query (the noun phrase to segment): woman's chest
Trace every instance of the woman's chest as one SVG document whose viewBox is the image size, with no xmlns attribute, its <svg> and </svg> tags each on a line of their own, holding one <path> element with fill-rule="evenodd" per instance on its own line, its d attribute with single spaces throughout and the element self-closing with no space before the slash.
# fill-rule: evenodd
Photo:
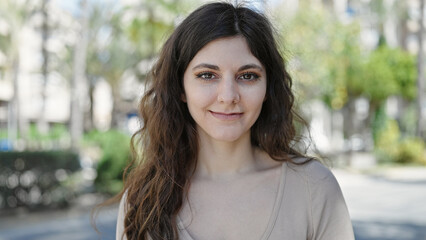
<svg viewBox="0 0 426 240">
<path fill-rule="evenodd" d="M 216 182 L 208 182 L 194 183 L 191 187 L 188 197 L 179 215 L 186 232 L 193 240 L 224 239 L 228 240 L 237 239 L 261 239 L 268 227 L 271 223 L 274 209 L 277 203 L 277 197 L 279 190 L 279 175 L 273 174 L 264 178 L 252 179 L 246 179 L 246 181 L 224 182 L 220 183 Z"/>
</svg>

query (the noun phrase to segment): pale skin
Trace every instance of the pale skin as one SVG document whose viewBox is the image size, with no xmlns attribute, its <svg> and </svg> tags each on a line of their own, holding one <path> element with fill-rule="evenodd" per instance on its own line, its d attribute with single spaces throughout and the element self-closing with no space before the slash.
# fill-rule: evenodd
<svg viewBox="0 0 426 240">
<path fill-rule="evenodd" d="M 279 180 L 281 163 L 274 161 L 264 152 L 252 145 L 250 139 L 250 130 L 258 117 L 266 97 L 267 78 L 265 68 L 257 58 L 252 55 L 244 38 L 238 36 L 214 40 L 202 48 L 195 56 L 189 64 L 184 74 L 184 85 L 185 93 L 182 97 L 196 123 L 200 147 L 194 176 L 191 179 L 191 185 L 188 195 L 189 203 L 185 200 L 183 208 L 179 215 L 193 239 L 259 239 L 266 227 L 273 207 Z"/>
</svg>

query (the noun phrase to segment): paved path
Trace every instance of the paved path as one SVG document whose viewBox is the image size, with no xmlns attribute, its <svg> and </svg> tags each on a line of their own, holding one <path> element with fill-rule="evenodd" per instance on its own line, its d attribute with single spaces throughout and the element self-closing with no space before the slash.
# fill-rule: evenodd
<svg viewBox="0 0 426 240">
<path fill-rule="evenodd" d="M 358 240 L 426 240 L 426 170 L 419 171 L 415 169 L 405 172 L 402 168 L 400 171 L 393 172 L 389 172 L 383 176 L 365 175 L 356 174 L 341 170 L 335 170 L 334 173 L 340 184 L 347 203 L 354 227 L 356 238 Z"/>
<path fill-rule="evenodd" d="M 426 240 L 426 171 L 419 172 L 424 178 L 413 177 L 413 170 L 399 177 L 394 175 L 385 177 L 357 174 L 342 170 L 333 170 L 339 182 L 347 202 L 352 219 L 357 240 Z M 37 214 L 6 219 L 0 217 L 0 240 L 49 240 L 53 239 L 68 240 L 115 239 L 115 228 L 116 208 L 110 208 L 102 212 L 99 217 L 98 226 L 103 235 L 98 235 L 93 229 L 90 223 L 90 212 L 81 210 L 57 213 Z"/>
<path fill-rule="evenodd" d="M 42 215 L 38 213 L 34 215 L 26 217 L 25 216 L 15 217 L 11 220 L 0 218 L 0 240 L 91 240 L 95 239 L 110 240 L 115 239 L 116 207 L 104 210 L 100 213 L 97 222 L 97 226 L 100 232 L 100 235 L 95 231 L 91 224 L 90 210 L 86 211 L 66 212 L 47 213 Z"/>
</svg>

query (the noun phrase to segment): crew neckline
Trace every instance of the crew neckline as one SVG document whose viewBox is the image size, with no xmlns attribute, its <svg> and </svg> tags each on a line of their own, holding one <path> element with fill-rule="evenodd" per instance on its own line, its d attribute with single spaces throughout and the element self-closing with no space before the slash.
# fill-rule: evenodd
<svg viewBox="0 0 426 240">
<path fill-rule="evenodd" d="M 281 167 L 280 180 L 279 178 L 278 191 L 276 197 L 274 201 L 274 205 L 268 221 L 267 227 L 265 229 L 260 239 L 261 240 L 267 240 L 269 237 L 275 225 L 278 215 L 279 210 L 281 206 L 284 193 L 285 185 L 285 180 L 287 167 L 287 163 L 283 162 Z M 184 240 L 194 240 L 187 230 L 178 214 L 177 217 L 177 222 L 179 233 L 183 239 Z"/>
</svg>

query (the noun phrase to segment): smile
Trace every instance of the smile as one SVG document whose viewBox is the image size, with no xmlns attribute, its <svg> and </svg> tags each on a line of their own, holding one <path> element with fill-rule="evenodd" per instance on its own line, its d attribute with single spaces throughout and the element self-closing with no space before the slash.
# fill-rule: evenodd
<svg viewBox="0 0 426 240">
<path fill-rule="evenodd" d="M 243 114 L 244 113 L 225 113 L 219 112 L 209 111 L 214 117 L 220 120 L 229 121 L 237 120 L 241 118 Z"/>
</svg>

